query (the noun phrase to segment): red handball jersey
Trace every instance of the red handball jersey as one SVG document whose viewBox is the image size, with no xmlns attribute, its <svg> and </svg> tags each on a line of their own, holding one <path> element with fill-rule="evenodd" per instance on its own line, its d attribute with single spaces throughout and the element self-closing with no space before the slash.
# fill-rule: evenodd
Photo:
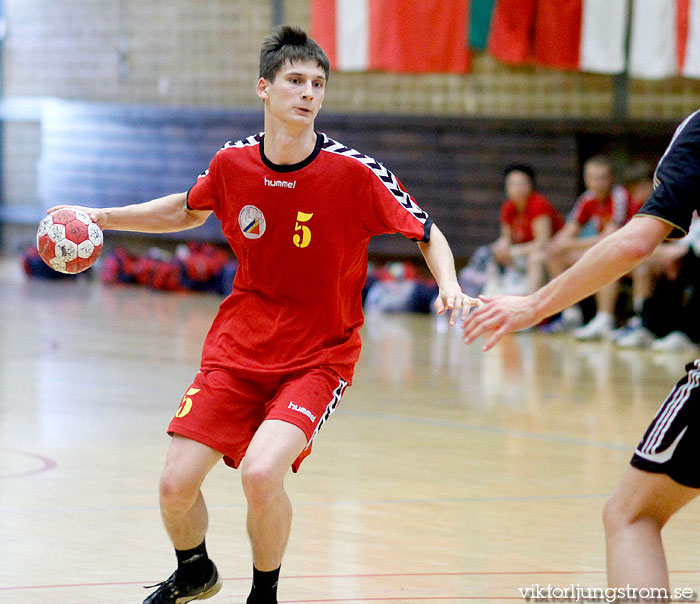
<svg viewBox="0 0 700 604">
<path fill-rule="evenodd" d="M 577 200 L 570 217 L 582 226 L 590 224 L 596 234 L 601 233 L 606 226 L 611 223 L 618 227 L 622 226 L 629 218 L 631 201 L 629 193 L 624 187 L 617 185 L 612 188 L 610 195 L 604 200 L 598 200 L 588 191 L 584 192 Z"/>
<path fill-rule="evenodd" d="M 198 210 L 212 210 L 222 223 L 223 232 L 239 262 L 231 295 L 224 300 L 206 339 L 202 355 L 202 369 L 220 368 L 276 372 L 288 372 L 315 366 L 331 365 L 349 382 L 361 348 L 359 329 L 363 322 L 361 291 L 366 279 L 369 238 L 375 235 L 398 232 L 416 240 L 428 241 L 431 221 L 405 190 L 398 180 L 378 162 L 319 133 L 314 151 L 306 160 L 294 165 L 275 165 L 264 156 L 264 133 L 233 143 L 226 143 L 188 193 L 188 207 Z"/>
<path fill-rule="evenodd" d="M 518 213 L 516 205 L 511 199 L 503 204 L 501 211 L 501 223 L 510 227 L 512 235 L 512 243 L 517 244 L 531 242 L 534 238 L 532 227 L 533 222 L 542 215 L 551 218 L 552 234 L 560 230 L 564 223 L 562 218 L 546 197 L 533 191 L 528 198 L 523 211 Z"/>
</svg>

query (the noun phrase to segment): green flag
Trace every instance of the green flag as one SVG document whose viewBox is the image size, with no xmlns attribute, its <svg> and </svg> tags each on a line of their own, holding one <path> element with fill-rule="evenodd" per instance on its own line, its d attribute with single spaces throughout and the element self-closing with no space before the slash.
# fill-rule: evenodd
<svg viewBox="0 0 700 604">
<path fill-rule="evenodd" d="M 468 29 L 469 33 L 468 46 L 473 49 L 478 50 L 485 50 L 487 46 L 490 27 L 491 17 L 496 0 L 471 0 L 470 5 L 470 20 Z"/>
</svg>

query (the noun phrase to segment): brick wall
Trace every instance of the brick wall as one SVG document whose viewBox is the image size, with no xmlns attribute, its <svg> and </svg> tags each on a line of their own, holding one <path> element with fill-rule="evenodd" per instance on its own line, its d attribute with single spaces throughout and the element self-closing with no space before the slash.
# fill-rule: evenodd
<svg viewBox="0 0 700 604">
<path fill-rule="evenodd" d="M 245 105 L 255 102 L 254 86 L 257 73 L 257 54 L 260 39 L 268 32 L 271 19 L 268 2 L 241 0 L 147 0 L 71 0 L 67 1 L 25 0 L 6 0 L 8 31 L 5 47 L 5 95 L 10 96 L 56 96 L 69 99 L 150 104 L 189 105 Z"/>
<path fill-rule="evenodd" d="M 9 27 L 5 47 L 5 92 L 7 96 L 56 96 L 69 99 L 150 104 L 245 107 L 257 104 L 254 88 L 260 39 L 269 31 L 272 16 L 270 0 L 77 0 L 61 1 L 31 0 L 5 0 Z M 613 108 L 613 80 L 611 76 L 564 72 L 530 67 L 516 68 L 503 65 L 481 52 L 474 57 L 472 73 L 464 76 L 435 74 L 416 76 L 411 75 L 334 73 L 326 104 L 329 110 L 336 111 L 503 117 L 550 117 L 609 118 Z M 679 78 L 660 82 L 631 81 L 630 108 L 632 118 L 679 119 L 700 105 L 700 81 Z M 309 28 L 309 0 L 285 0 L 286 21 Z"/>
</svg>

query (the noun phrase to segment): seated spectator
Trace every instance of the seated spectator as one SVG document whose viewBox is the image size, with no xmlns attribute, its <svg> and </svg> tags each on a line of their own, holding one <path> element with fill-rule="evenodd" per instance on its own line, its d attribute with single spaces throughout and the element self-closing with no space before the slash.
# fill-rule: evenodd
<svg viewBox="0 0 700 604">
<path fill-rule="evenodd" d="M 695 350 L 700 339 L 700 281 L 697 276 L 700 265 L 700 220 L 695 213 L 688 234 L 684 239 L 662 243 L 648 259 L 633 272 L 634 289 L 639 290 L 638 282 L 642 283 L 645 288 L 641 306 L 625 328 L 614 338 L 617 345 L 624 347 L 650 348 L 661 351 Z"/>
<path fill-rule="evenodd" d="M 620 337 L 629 335 L 628 332 L 637 330 L 641 325 L 641 314 L 644 301 L 650 297 L 653 287 L 653 280 L 664 271 L 664 262 L 662 258 L 673 253 L 674 248 L 683 255 L 682 247 L 667 247 L 667 244 L 662 244 L 654 255 L 654 259 L 649 259 L 640 265 L 631 273 L 632 281 L 633 316 L 626 325 L 613 333 L 613 338 L 616 342 Z M 653 179 L 654 169 L 651 164 L 642 159 L 631 164 L 625 171 L 624 184 L 630 194 L 630 218 L 636 213 L 653 191 Z M 640 332 L 629 341 L 638 338 L 644 339 L 644 332 Z"/>
<path fill-rule="evenodd" d="M 500 237 L 490 246 L 491 258 L 487 266 L 486 280 L 483 293 L 487 295 L 508 294 L 526 294 L 534 291 L 545 283 L 544 250 L 553 235 L 563 226 L 563 219 L 546 197 L 535 190 L 535 172 L 529 165 L 515 164 L 507 167 L 504 172 L 504 182 L 507 199 L 501 207 L 500 220 Z"/>
<path fill-rule="evenodd" d="M 584 164 L 583 177 L 586 190 L 578 199 L 563 228 L 554 237 L 547 248 L 547 265 L 551 278 L 556 277 L 579 259 L 587 250 L 604 237 L 624 224 L 631 216 L 631 201 L 629 192 L 622 186 L 613 184 L 615 176 L 612 162 L 606 157 L 599 154 L 588 159 Z M 577 338 L 583 340 L 594 340 L 611 336 L 615 324 L 614 313 L 619 287 L 618 283 L 614 283 L 600 290 L 596 295 L 597 313 L 590 322 L 574 332 Z"/>
<path fill-rule="evenodd" d="M 392 262 L 384 266 L 375 269 L 368 275 L 367 284 L 367 290 L 364 300 L 364 308 L 367 313 L 376 312 L 406 312 L 431 313 L 431 304 L 435 299 L 438 293 L 438 286 L 433 278 L 420 278 L 415 266 L 409 262 Z"/>
</svg>

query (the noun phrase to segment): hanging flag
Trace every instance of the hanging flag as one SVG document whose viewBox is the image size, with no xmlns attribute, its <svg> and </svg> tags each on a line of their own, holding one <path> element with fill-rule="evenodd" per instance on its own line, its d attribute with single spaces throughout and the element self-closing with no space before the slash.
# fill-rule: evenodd
<svg viewBox="0 0 700 604">
<path fill-rule="evenodd" d="M 561 69 L 587 71 L 599 73 L 620 73 L 625 70 L 626 58 L 625 47 L 629 0 L 497 0 L 492 15 L 488 47 L 490 53 L 500 60 L 513 64 L 529 63 Z"/>
<path fill-rule="evenodd" d="M 471 0 L 469 7 L 469 33 L 468 44 L 469 48 L 476 50 L 486 50 L 488 42 L 488 37 L 490 29 L 493 10 L 496 0 Z"/>
<path fill-rule="evenodd" d="M 504 62 L 512 64 L 523 64 L 529 62 L 533 56 L 534 38 L 534 28 L 537 4 L 537 0 L 497 0 L 492 16 L 488 44 L 488 50 L 491 55 Z"/>
<path fill-rule="evenodd" d="M 352 71 L 379 70 L 398 73 L 417 73 L 442 72 L 465 73 L 469 68 L 469 53 L 466 42 L 468 0 L 335 0 L 311 0 L 311 36 L 324 48 L 334 69 Z"/>
<path fill-rule="evenodd" d="M 677 29 L 676 44 L 677 64 L 682 72 L 687 52 L 689 20 L 690 0 L 677 0 L 677 13 L 676 17 Z"/>
<path fill-rule="evenodd" d="M 612 74 L 622 73 L 626 65 L 626 41 L 628 22 L 629 0 L 584 0 L 582 8 L 580 53 L 579 70 L 597 73 Z"/>
<path fill-rule="evenodd" d="M 685 0 L 687 5 L 683 11 L 686 18 L 686 28 L 685 32 L 680 31 L 679 38 L 685 33 L 685 44 L 683 51 L 681 64 L 681 74 L 688 77 L 696 78 L 700 78 L 700 0 Z"/>
<path fill-rule="evenodd" d="M 562 69 L 575 70 L 579 69 L 579 57 L 581 29 L 582 5 L 582 0 L 539 0 L 536 11 L 534 35 L 534 59 L 536 64 Z"/>
<path fill-rule="evenodd" d="M 677 45 L 677 2 L 673 0 L 634 0 L 630 36 L 629 74 L 633 77 L 652 79 L 659 79 L 673 76 L 678 73 Z"/>
<path fill-rule="evenodd" d="M 630 36 L 629 72 L 631 76 L 646 79 L 661 79 L 680 75 L 700 79 L 700 0 L 668 0 L 668 2 L 659 2 L 655 0 L 634 0 Z"/>
</svg>

